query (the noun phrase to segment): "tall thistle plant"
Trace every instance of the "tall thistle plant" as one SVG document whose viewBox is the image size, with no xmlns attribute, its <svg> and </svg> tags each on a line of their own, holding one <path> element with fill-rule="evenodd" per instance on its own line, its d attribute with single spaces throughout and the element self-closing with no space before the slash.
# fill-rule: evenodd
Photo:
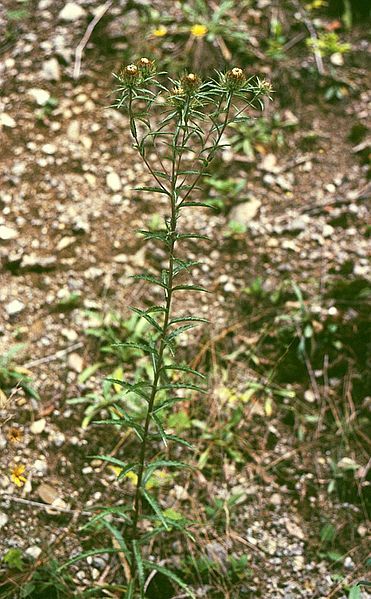
<svg viewBox="0 0 371 599">
<path fill-rule="evenodd" d="M 229 125 L 246 119 L 245 111 L 250 108 L 263 107 L 263 97 L 270 97 L 270 84 L 255 77 L 248 78 L 240 68 L 234 68 L 224 73 L 217 72 L 215 78 L 204 82 L 195 74 L 187 73 L 179 80 L 173 80 L 164 73 L 157 74 L 153 62 L 146 58 L 124 67 L 116 77 L 118 83 L 115 107 L 124 110 L 128 116 L 135 148 L 153 179 L 154 186 L 137 188 L 155 197 L 159 194 L 163 198 L 166 211 L 162 229 L 140 231 L 144 238 L 160 244 L 165 249 L 167 266 L 158 273 L 143 272 L 134 277 L 159 288 L 163 296 L 162 302 L 145 309 L 136 307 L 131 309 L 148 323 L 150 331 L 146 342 L 122 344 L 148 356 L 151 366 L 151 376 L 133 382 L 110 379 L 124 388 L 122 402 L 115 405 L 115 418 L 99 422 L 131 429 L 138 439 L 137 457 L 130 464 L 109 456 L 99 456 L 119 470 L 119 481 L 129 474 L 135 485 L 132 504 L 103 509 L 95 518 L 103 523 L 116 539 L 116 544 L 127 563 L 127 577 L 126 598 L 144 598 L 149 573 L 155 571 L 162 573 L 182 588 L 190 598 L 194 596 L 190 588 L 172 571 L 160 564 L 149 560 L 146 548 L 151 540 L 171 530 L 177 529 L 189 535 L 187 520 L 170 510 L 163 510 L 148 484 L 158 470 L 184 468 L 185 463 L 168 458 L 173 445 L 190 446 L 188 441 L 166 431 L 166 417 L 175 404 L 185 400 L 186 393 L 205 394 L 205 389 L 196 383 L 205 376 L 176 360 L 176 338 L 206 320 L 197 315 L 174 315 L 173 307 L 174 299 L 180 291 L 189 294 L 204 292 L 204 288 L 188 281 L 192 270 L 200 263 L 187 259 L 186 245 L 181 252 L 183 241 L 205 239 L 201 233 L 182 231 L 181 225 L 184 212 L 209 206 L 193 196 L 199 197 L 198 184 L 223 143 L 223 135 Z M 131 411 L 125 403 L 125 395 L 128 391 L 136 395 L 136 412 Z"/>
</svg>

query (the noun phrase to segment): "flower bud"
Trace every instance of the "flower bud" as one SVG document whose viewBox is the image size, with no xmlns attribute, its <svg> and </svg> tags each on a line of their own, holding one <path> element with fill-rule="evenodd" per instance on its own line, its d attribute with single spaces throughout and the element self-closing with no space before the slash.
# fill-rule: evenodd
<svg viewBox="0 0 371 599">
<path fill-rule="evenodd" d="M 181 79 L 180 83 L 186 94 L 191 94 L 197 91 L 201 85 L 202 82 L 199 76 L 193 73 L 189 73 L 189 74 L 183 76 Z"/>
<path fill-rule="evenodd" d="M 239 67 L 234 67 L 234 68 L 226 72 L 225 77 L 225 82 L 227 86 L 230 90 L 237 90 L 241 88 L 245 85 L 246 81 L 246 77 L 242 69 L 238 68 Z"/>
<path fill-rule="evenodd" d="M 145 57 L 141 57 L 136 63 L 136 67 L 137 66 L 142 75 L 146 76 L 150 75 L 154 73 L 155 69 L 154 61 L 149 59 Z"/>
<path fill-rule="evenodd" d="M 133 85 L 134 84 L 138 81 L 140 73 L 138 67 L 134 64 L 129 64 L 121 69 L 120 74 L 119 72 L 119 77 L 124 83 Z"/>
</svg>

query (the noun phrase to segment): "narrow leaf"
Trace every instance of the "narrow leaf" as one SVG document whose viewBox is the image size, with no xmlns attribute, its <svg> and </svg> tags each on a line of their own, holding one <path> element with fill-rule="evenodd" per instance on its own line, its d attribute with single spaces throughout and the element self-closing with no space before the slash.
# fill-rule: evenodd
<svg viewBox="0 0 371 599">
<path fill-rule="evenodd" d="M 181 366 L 174 364 L 169 364 L 171 365 L 166 365 L 162 367 L 167 370 L 171 370 L 180 371 L 195 375 L 203 379 L 206 379 L 205 375 L 195 370 L 185 366 Z"/>
<path fill-rule="evenodd" d="M 136 540 L 132 540 L 133 553 L 137 569 L 138 576 L 140 589 L 141 599 L 144 598 L 144 582 L 145 584 L 144 570 L 142 558 L 141 553 Z"/>
<path fill-rule="evenodd" d="M 183 589 L 187 592 L 188 596 L 192 599 L 196 599 L 196 597 L 186 583 L 181 579 L 173 572 L 162 566 L 157 563 L 148 561 L 143 559 L 143 565 L 150 570 L 154 570 L 162 574 L 177 584 Z"/>
<path fill-rule="evenodd" d="M 147 501 L 150 506 L 165 528 L 167 530 L 169 530 L 169 528 L 164 517 L 161 509 L 157 502 L 152 495 L 151 495 L 144 489 L 142 489 L 142 494 Z"/>
</svg>

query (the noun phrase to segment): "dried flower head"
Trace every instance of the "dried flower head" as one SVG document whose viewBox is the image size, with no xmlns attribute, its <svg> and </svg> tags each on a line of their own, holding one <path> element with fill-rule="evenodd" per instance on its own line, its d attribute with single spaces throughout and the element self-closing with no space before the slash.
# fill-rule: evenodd
<svg viewBox="0 0 371 599">
<path fill-rule="evenodd" d="M 271 83 L 267 80 L 263 79 L 261 81 L 258 77 L 257 80 L 257 86 L 260 92 L 260 93 L 265 94 L 269 96 L 273 91 L 273 87 Z"/>
<path fill-rule="evenodd" d="M 228 89 L 232 90 L 236 90 L 241 89 L 245 85 L 246 81 L 246 77 L 242 69 L 238 68 L 239 67 L 234 67 L 234 68 L 226 72 L 224 79 Z"/>
<path fill-rule="evenodd" d="M 120 80 L 129 85 L 131 85 L 137 83 L 140 75 L 140 72 L 138 66 L 134 64 L 129 64 L 121 69 L 119 76 Z"/>
<path fill-rule="evenodd" d="M 20 464 L 21 465 L 15 465 L 11 470 L 11 479 L 14 484 L 18 487 L 22 487 L 25 483 L 28 480 L 22 475 L 25 471 L 26 467 L 24 465 Z"/>
<path fill-rule="evenodd" d="M 137 59 L 136 65 L 141 73 L 142 75 L 146 76 L 154 73 L 155 69 L 155 65 L 153 60 L 151 60 L 146 57 L 143 57 L 138 60 Z"/>
<path fill-rule="evenodd" d="M 197 91 L 201 85 L 202 82 L 199 76 L 193 73 L 188 73 L 190 74 L 185 75 L 182 77 L 180 82 L 181 86 L 186 94 L 191 94 Z"/>
<path fill-rule="evenodd" d="M 8 431 L 7 436 L 8 440 L 12 443 L 14 444 L 18 443 L 22 441 L 23 435 L 22 431 L 18 428 L 14 427 L 11 427 Z"/>
</svg>

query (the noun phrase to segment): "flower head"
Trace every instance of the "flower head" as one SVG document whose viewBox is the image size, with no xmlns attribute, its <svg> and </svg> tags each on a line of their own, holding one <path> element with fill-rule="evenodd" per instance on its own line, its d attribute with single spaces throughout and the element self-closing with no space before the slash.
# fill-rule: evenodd
<svg viewBox="0 0 371 599">
<path fill-rule="evenodd" d="M 208 29 L 205 25 L 201 24 L 196 24 L 191 27 L 190 31 L 193 36 L 196 37 L 202 38 L 203 37 L 208 33 Z"/>
<path fill-rule="evenodd" d="M 164 37 L 167 33 L 168 31 L 166 27 L 162 25 L 160 25 L 160 26 L 152 31 L 152 35 L 156 37 Z"/>
<path fill-rule="evenodd" d="M 246 77 L 242 69 L 238 68 L 239 67 L 235 67 L 228 71 L 227 71 L 224 77 L 224 80 L 228 88 L 232 91 L 240 89 L 245 85 L 246 81 Z"/>
<path fill-rule="evenodd" d="M 10 442 L 15 444 L 21 442 L 23 437 L 22 431 L 18 428 L 15 427 L 11 427 L 8 431 L 7 435 L 8 439 Z"/>
<path fill-rule="evenodd" d="M 140 72 L 138 66 L 134 64 L 130 64 L 128 65 L 123 67 L 120 72 L 119 75 L 119 79 L 128 85 L 132 85 L 138 82 L 138 81 L 140 77 Z"/>
<path fill-rule="evenodd" d="M 21 465 L 16 465 L 12 468 L 11 473 L 11 479 L 14 484 L 18 487 L 22 487 L 26 481 L 27 479 L 22 475 L 25 471 L 26 467 L 24 465 L 20 464 Z"/>
<path fill-rule="evenodd" d="M 190 74 L 185 75 L 181 78 L 180 85 L 181 89 L 182 88 L 186 94 L 191 94 L 197 91 L 199 88 L 202 82 L 199 76 L 193 73 L 188 73 Z"/>
<path fill-rule="evenodd" d="M 154 61 L 147 58 L 147 57 L 143 57 L 136 61 L 136 65 L 141 73 L 141 74 L 145 76 L 153 74 L 155 70 L 155 66 Z"/>
</svg>

